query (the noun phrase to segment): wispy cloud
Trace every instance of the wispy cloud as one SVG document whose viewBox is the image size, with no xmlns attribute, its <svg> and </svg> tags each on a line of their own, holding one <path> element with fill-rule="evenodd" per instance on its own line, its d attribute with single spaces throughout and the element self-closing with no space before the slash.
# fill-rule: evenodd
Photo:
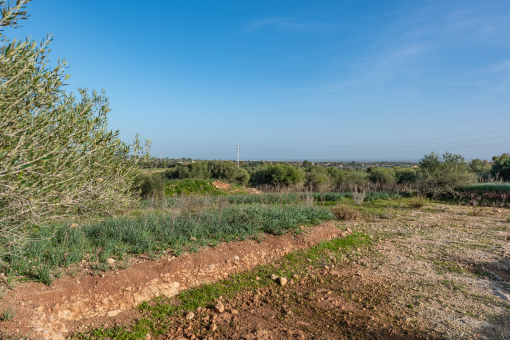
<svg viewBox="0 0 510 340">
<path fill-rule="evenodd" d="M 265 28 L 286 31 L 300 32 L 313 31 L 335 31 L 341 26 L 337 24 L 328 23 L 314 22 L 300 21 L 299 19 L 287 17 L 271 17 L 266 19 L 255 20 L 247 23 L 244 27 L 244 31 L 251 31 Z"/>
<path fill-rule="evenodd" d="M 493 4 L 464 1 L 445 2 L 441 1 L 424 8 L 417 8 L 397 10 L 393 15 L 393 21 L 385 26 L 381 26 L 366 37 L 358 37 L 364 44 L 364 51 L 355 58 L 346 59 L 340 54 L 330 65 L 332 71 L 325 75 L 322 84 L 310 90 L 310 99 L 323 102 L 329 100 L 334 104 L 348 93 L 356 93 L 362 97 L 374 99 L 378 96 L 383 100 L 410 100 L 414 102 L 421 98 L 425 101 L 433 94 L 439 92 L 454 92 L 465 93 L 468 89 L 479 93 L 499 91 L 509 85 L 509 62 L 501 59 L 510 52 L 510 11 L 508 6 L 500 8 Z"/>
</svg>

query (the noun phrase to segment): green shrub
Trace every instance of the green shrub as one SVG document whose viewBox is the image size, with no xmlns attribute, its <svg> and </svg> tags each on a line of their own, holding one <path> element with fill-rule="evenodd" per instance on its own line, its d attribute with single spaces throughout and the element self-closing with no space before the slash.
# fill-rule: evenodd
<svg viewBox="0 0 510 340">
<path fill-rule="evenodd" d="M 312 166 L 307 169 L 305 176 L 305 184 L 312 187 L 312 188 L 317 189 L 322 185 L 328 185 L 330 182 L 330 177 L 327 169 L 321 166 Z"/>
<path fill-rule="evenodd" d="M 391 184 L 396 182 L 396 178 L 395 171 L 390 168 L 372 167 L 367 170 L 369 180 L 374 183 L 383 184 Z"/>
<path fill-rule="evenodd" d="M 225 180 L 228 182 L 235 183 L 242 185 L 246 185 L 249 181 L 250 177 L 249 173 L 243 168 L 238 168 L 234 162 L 228 161 L 217 161 L 215 162 L 209 162 L 209 168 L 211 172 L 211 178 Z"/>
<path fill-rule="evenodd" d="M 489 177 L 491 174 L 491 170 L 492 166 L 491 163 L 486 160 L 475 159 L 470 162 L 469 166 L 470 170 L 478 175 L 480 179 L 485 180 L 489 179 Z"/>
<path fill-rule="evenodd" d="M 0 254 L 7 250 L 14 253 L 22 244 L 29 226 L 35 224 L 44 225 L 45 221 L 80 215 L 91 216 L 99 214 L 113 214 L 133 203 L 131 192 L 141 149 L 137 139 L 132 147 L 118 139 L 118 131 L 109 131 L 107 125 L 107 115 L 110 110 L 108 100 L 104 93 L 90 92 L 84 89 L 79 90 L 80 98 L 63 90 L 64 82 L 68 77 L 64 73 L 66 66 L 63 62 L 50 67 L 47 63 L 50 39 L 38 45 L 35 41 L 11 41 L 0 32 Z M 25 1 L 8 2 L 0 0 L 0 28 L 15 28 L 17 20 L 26 19 Z"/>
<path fill-rule="evenodd" d="M 493 159 L 494 162 L 491 171 L 491 175 L 495 178 L 497 177 L 504 180 L 505 181 L 510 181 L 510 154 L 506 153 L 505 153 L 501 156 L 494 156 Z"/>
<path fill-rule="evenodd" d="M 164 196 L 164 194 L 166 179 L 165 175 L 161 173 L 152 173 L 144 172 L 140 171 L 140 172 L 135 179 L 135 188 L 139 191 L 142 198 L 160 198 Z"/>
<path fill-rule="evenodd" d="M 394 169 L 396 180 L 398 184 L 415 183 L 417 179 L 417 169 L 411 168 L 405 168 L 395 167 L 392 169 Z"/>
<path fill-rule="evenodd" d="M 359 187 L 363 187 L 364 185 L 368 183 L 368 174 L 365 172 L 354 170 L 356 171 L 347 171 L 344 181 L 344 185 L 345 184 L 353 186 L 355 185 Z"/>
<path fill-rule="evenodd" d="M 169 179 L 187 179 L 191 178 L 200 179 L 216 179 L 225 181 L 231 183 L 236 183 L 241 185 L 245 185 L 249 182 L 250 176 L 246 170 L 242 168 L 238 168 L 234 162 L 228 161 L 204 161 L 187 164 L 180 164 L 166 171 L 165 172 L 165 176 Z"/>
<path fill-rule="evenodd" d="M 347 171 L 342 169 L 339 169 L 335 167 L 329 167 L 327 170 L 330 178 L 330 182 L 333 184 L 340 185 L 344 184 L 346 177 Z"/>
<path fill-rule="evenodd" d="M 287 164 L 276 164 L 272 165 L 268 165 L 256 170 L 252 174 L 252 180 L 251 182 L 254 186 L 267 184 L 276 186 L 277 185 L 285 186 L 303 183 L 305 179 L 305 173 L 303 169 L 295 167 L 291 165 Z"/>
<path fill-rule="evenodd" d="M 433 152 L 425 156 L 419 162 L 418 183 L 421 193 L 427 196 L 435 198 L 458 197 L 465 186 L 476 181 L 475 174 L 471 172 L 463 157 L 459 155 L 453 154 L 447 152 L 441 156 Z"/>
</svg>

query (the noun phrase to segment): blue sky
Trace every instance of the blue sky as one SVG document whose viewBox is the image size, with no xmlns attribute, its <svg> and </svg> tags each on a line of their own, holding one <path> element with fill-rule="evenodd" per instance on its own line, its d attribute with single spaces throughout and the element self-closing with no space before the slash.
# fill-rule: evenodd
<svg viewBox="0 0 510 340">
<path fill-rule="evenodd" d="M 65 58 L 68 63 L 69 92 L 81 87 L 105 89 L 111 103 L 110 128 L 120 130 L 122 139 L 130 142 L 136 133 L 153 141 L 151 153 L 156 156 L 210 159 L 235 159 L 237 140 L 241 145 L 241 159 L 352 160 L 417 160 L 431 151 L 460 153 L 467 158 L 488 158 L 510 151 L 510 1 L 261 1 L 103 1 L 35 0 L 27 6 L 31 17 L 22 23 L 23 27 L 6 32 L 9 37 L 26 37 L 41 40 L 49 33 L 53 34 L 51 59 Z"/>
</svg>

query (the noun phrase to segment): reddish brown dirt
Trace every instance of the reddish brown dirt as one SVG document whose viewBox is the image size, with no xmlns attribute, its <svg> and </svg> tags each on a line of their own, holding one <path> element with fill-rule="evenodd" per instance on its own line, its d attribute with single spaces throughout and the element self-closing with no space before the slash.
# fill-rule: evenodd
<svg viewBox="0 0 510 340">
<path fill-rule="evenodd" d="M 140 303 L 159 295 L 174 296 L 181 290 L 201 284 L 220 280 L 231 274 L 251 269 L 257 266 L 280 258 L 291 251 L 307 248 L 322 241 L 345 236 L 348 232 L 338 229 L 333 222 L 328 222 L 316 227 L 306 228 L 306 233 L 295 235 L 291 234 L 280 236 L 267 235 L 262 242 L 251 240 L 221 244 L 214 248 L 210 247 L 193 254 L 186 254 L 176 258 L 166 258 L 133 266 L 127 269 L 108 273 L 101 276 L 62 277 L 50 286 L 35 282 L 20 284 L 0 301 L 0 308 L 12 307 L 17 311 L 13 321 L 0 323 L 0 328 L 3 332 L 25 335 L 30 334 L 29 339 L 64 339 L 64 335 L 83 330 L 87 326 L 124 323 L 137 316 L 131 309 Z"/>
<path fill-rule="evenodd" d="M 219 189 L 224 190 L 229 190 L 231 189 L 231 185 L 229 184 L 218 181 L 214 181 L 213 180 L 212 185 Z"/>
<path fill-rule="evenodd" d="M 172 319 L 173 329 L 159 340 L 209 339 L 244 339 L 248 340 L 291 339 L 347 339 L 351 338 L 368 339 L 432 339 L 438 336 L 424 331 L 420 323 L 410 323 L 406 315 L 389 308 L 387 302 L 390 298 L 391 285 L 386 278 L 372 276 L 369 269 L 362 266 L 343 265 L 334 269 L 317 269 L 310 267 L 305 277 L 296 277 L 283 287 L 276 282 L 272 286 L 261 288 L 254 292 L 250 291 L 243 292 L 230 301 L 219 301 L 225 306 L 225 311 L 221 313 L 215 312 L 213 307 L 206 309 L 198 308 L 192 321 L 186 320 L 185 316 L 177 316 Z"/>
</svg>

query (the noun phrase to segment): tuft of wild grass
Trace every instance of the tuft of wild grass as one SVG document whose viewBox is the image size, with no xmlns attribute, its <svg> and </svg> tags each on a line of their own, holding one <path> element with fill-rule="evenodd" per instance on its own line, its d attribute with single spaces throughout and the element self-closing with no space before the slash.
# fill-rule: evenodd
<svg viewBox="0 0 510 340">
<path fill-rule="evenodd" d="M 338 220 L 356 220 L 361 219 L 361 215 L 358 210 L 349 207 L 345 205 L 338 205 L 333 208 L 332 209 L 331 211 L 335 216 Z"/>
<path fill-rule="evenodd" d="M 408 207 L 416 209 L 419 209 L 429 203 L 429 199 L 419 194 L 416 196 L 412 197 L 408 199 Z"/>
<path fill-rule="evenodd" d="M 11 307 L 7 307 L 2 310 L 2 321 L 12 321 L 16 314 L 16 311 L 12 308 Z"/>
<path fill-rule="evenodd" d="M 359 191 L 357 190 L 357 186 L 355 186 L 355 189 L 352 194 L 352 198 L 354 202 L 358 205 L 361 205 L 365 199 L 366 197 L 366 193 L 365 189 L 363 189 Z"/>
<path fill-rule="evenodd" d="M 150 211 L 137 217 L 109 218 L 102 221 L 73 228 L 68 224 L 43 228 L 34 233 L 33 237 L 24 250 L 24 256 L 7 258 L 10 265 L 10 270 L 47 284 L 52 282 L 52 273 L 60 268 L 65 268 L 86 259 L 98 270 L 108 270 L 107 260 L 112 257 L 118 260 L 130 254 L 149 254 L 152 258 L 165 251 L 171 251 L 177 256 L 187 251 L 196 251 L 210 244 L 257 237 L 262 233 L 280 235 L 290 232 L 301 232 L 300 225 L 316 225 L 323 221 L 335 219 L 328 209 L 319 206 L 239 205 L 217 204 L 213 206 L 188 203 L 187 207 L 183 204 L 178 211 L 170 210 Z"/>
</svg>

